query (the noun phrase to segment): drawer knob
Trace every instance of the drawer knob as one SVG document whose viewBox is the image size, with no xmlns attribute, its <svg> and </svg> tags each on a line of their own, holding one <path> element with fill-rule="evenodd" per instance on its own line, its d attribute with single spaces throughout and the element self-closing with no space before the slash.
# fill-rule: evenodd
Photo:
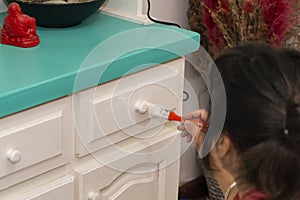
<svg viewBox="0 0 300 200">
<path fill-rule="evenodd" d="M 7 151 L 7 156 L 8 160 L 12 163 L 16 163 L 20 161 L 21 159 L 21 152 L 17 150 L 11 150 Z"/>
<path fill-rule="evenodd" d="M 149 105 L 148 107 L 148 102 L 146 101 L 139 101 L 137 102 L 136 102 L 134 106 L 135 110 L 142 114 L 146 113 L 148 111 Z"/>
<path fill-rule="evenodd" d="M 88 200 L 100 200 L 100 193 L 98 192 L 90 192 L 88 195 Z"/>
</svg>

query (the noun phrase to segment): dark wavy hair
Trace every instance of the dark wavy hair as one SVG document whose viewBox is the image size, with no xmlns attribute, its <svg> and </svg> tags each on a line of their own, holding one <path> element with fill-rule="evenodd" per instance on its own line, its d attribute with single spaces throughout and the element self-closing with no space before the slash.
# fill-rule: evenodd
<svg viewBox="0 0 300 200">
<path fill-rule="evenodd" d="M 239 180 L 255 186 L 261 189 L 269 195 L 272 200 L 293 200 L 300 199 L 300 110 L 300 52 L 288 49 L 274 49 L 267 44 L 259 43 L 251 43 L 235 47 L 227 51 L 215 61 L 220 71 L 224 82 L 227 98 L 227 110 L 224 128 L 227 132 L 234 146 L 238 153 L 241 163 L 239 168 L 236 172 Z"/>
</svg>

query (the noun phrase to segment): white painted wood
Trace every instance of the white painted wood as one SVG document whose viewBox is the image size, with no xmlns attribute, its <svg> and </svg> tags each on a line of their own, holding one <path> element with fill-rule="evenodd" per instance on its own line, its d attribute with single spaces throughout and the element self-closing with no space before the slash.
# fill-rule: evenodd
<svg viewBox="0 0 300 200">
<path fill-rule="evenodd" d="M 107 200 L 126 200 L 130 199 L 135 200 L 143 199 L 148 200 L 167 200 L 176 199 L 177 195 L 178 182 L 179 158 L 179 139 L 175 140 L 172 145 L 168 146 L 174 139 L 174 135 L 169 135 L 167 139 L 161 141 L 150 146 L 142 145 L 145 147 L 138 151 L 139 154 L 143 154 L 143 156 L 137 157 L 135 153 L 131 153 L 125 157 L 116 160 L 112 163 L 100 164 L 105 159 L 99 158 L 107 152 L 100 151 L 98 155 L 94 154 L 94 157 L 99 159 L 98 162 L 94 160 L 88 164 L 87 162 L 80 168 L 75 169 L 78 177 L 78 188 L 79 200 L 92 200 L 96 199 Z M 135 148 L 135 143 L 131 141 L 131 147 Z M 159 149 L 162 149 L 160 151 L 152 154 Z M 112 149 L 108 150 L 113 153 Z M 109 155 L 114 157 L 114 154 Z M 173 158 L 172 162 L 169 161 Z"/>
<path fill-rule="evenodd" d="M 51 115 L 44 116 L 33 121 L 29 121 L 28 123 L 12 127 L 12 129 L 8 129 L 0 132 L 0 152 L 3 152 L 7 154 L 7 156 L 0 156 L 0 163 L 3 163 L 4 168 L 0 168 L 0 177 L 4 176 L 22 169 L 62 154 L 62 138 L 63 134 L 62 129 L 62 112 L 58 112 Z M 19 156 L 17 155 L 19 152 Z"/>
<path fill-rule="evenodd" d="M 7 159 L 12 163 L 16 163 L 20 161 L 21 159 L 21 152 L 19 150 L 13 149 L 11 149 L 7 151 Z"/>
<path fill-rule="evenodd" d="M 109 0 L 99 9 L 103 12 L 110 15 L 138 23 L 147 25 L 151 23 L 148 19 L 146 15 L 146 7 L 147 5 L 146 0 L 125 0 L 127 1 L 121 0 Z"/>
<path fill-rule="evenodd" d="M 134 106 L 136 102 L 145 100 L 152 103 L 160 105 L 169 110 L 176 110 L 179 114 L 181 111 L 181 105 L 183 82 L 183 76 L 182 74 L 184 59 L 179 59 L 138 73 L 129 75 L 115 81 L 85 91 L 75 95 L 73 99 L 75 114 L 75 123 L 77 130 L 77 146 L 81 143 L 84 147 L 76 147 L 76 153 L 80 157 L 104 148 L 131 137 L 153 129 L 155 134 L 157 128 L 162 129 L 166 121 L 158 118 L 150 118 L 148 113 L 141 114 L 136 111 Z"/>
<path fill-rule="evenodd" d="M 133 15 L 141 14 L 139 13 L 138 12 L 139 1 L 141 0 L 125 0 L 127 1 L 121 0 L 109 0 L 105 3 L 105 7 L 110 8 L 121 11 L 125 12 L 130 13 Z"/>
<path fill-rule="evenodd" d="M 78 175 L 78 195 L 80 200 L 84 199 L 88 199 L 89 195 L 94 196 L 107 194 L 106 191 L 114 191 L 115 186 L 112 186 L 117 182 L 126 184 L 127 182 L 119 181 L 119 177 L 122 177 L 129 182 L 138 184 L 138 182 L 142 185 L 147 185 L 145 190 L 140 188 L 140 191 L 136 185 L 135 190 L 131 192 L 136 195 L 133 199 L 138 198 L 143 199 L 145 194 L 155 200 L 172 200 L 176 199 L 178 194 L 177 191 L 178 187 L 179 171 L 180 143 L 181 138 L 178 131 L 176 131 L 176 124 L 167 124 L 167 128 L 162 131 L 155 137 L 142 140 L 135 138 L 131 138 L 123 141 L 117 144 L 92 154 L 93 159 L 83 162 L 74 168 Z M 118 188 L 128 188 L 123 190 L 125 195 L 130 195 L 131 187 L 123 186 L 118 184 Z M 110 197 L 121 196 L 119 190 L 114 193 L 110 192 Z M 149 177 L 154 177 L 158 174 L 157 180 L 156 182 L 150 181 Z M 140 175 L 135 178 L 140 180 L 139 182 L 129 178 L 135 175 Z M 151 194 L 147 194 L 149 188 L 154 188 L 154 193 L 152 190 Z M 145 179 L 150 182 L 146 183 Z M 79 160 L 83 159 L 88 157 L 84 157 Z M 152 196 L 156 193 L 155 197 Z M 132 199 L 127 196 L 128 199 Z M 105 199 L 103 196 L 101 198 Z"/>
<path fill-rule="evenodd" d="M 15 192 L 17 193 L 11 196 L 5 197 L 4 198 L 4 199 L 15 200 L 74 200 L 74 177 L 69 175 L 68 175 L 55 180 L 47 183 L 47 181 L 45 184 L 35 188 L 27 191 L 23 193 L 21 193 Z"/>
<path fill-rule="evenodd" d="M 54 102 L 4 118 L 0 120 L 0 161 L 1 165 L 0 170 L 0 190 L 52 169 L 65 164 L 70 161 L 71 152 L 70 145 L 71 143 L 70 136 L 72 132 L 71 124 L 70 105 L 70 98 L 67 98 Z"/>
</svg>

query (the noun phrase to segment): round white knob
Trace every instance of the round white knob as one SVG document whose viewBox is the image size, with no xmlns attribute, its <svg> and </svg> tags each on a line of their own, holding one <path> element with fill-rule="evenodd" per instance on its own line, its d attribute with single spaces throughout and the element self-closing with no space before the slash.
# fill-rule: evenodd
<svg viewBox="0 0 300 200">
<path fill-rule="evenodd" d="M 7 151 L 7 156 L 8 160 L 12 163 L 16 163 L 20 161 L 21 159 L 21 152 L 17 150 L 11 150 Z"/>
<path fill-rule="evenodd" d="M 98 192 L 90 192 L 88 195 L 88 200 L 100 200 L 100 193 Z"/>
<path fill-rule="evenodd" d="M 148 106 L 149 108 L 148 103 L 147 101 L 139 101 L 137 102 L 136 102 L 134 106 L 136 111 L 137 111 L 142 114 L 148 111 Z"/>
</svg>

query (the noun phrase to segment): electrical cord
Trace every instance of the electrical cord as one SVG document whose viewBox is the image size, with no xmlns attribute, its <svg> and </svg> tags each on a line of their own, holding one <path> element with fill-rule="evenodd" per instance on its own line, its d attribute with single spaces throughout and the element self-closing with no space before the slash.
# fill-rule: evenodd
<svg viewBox="0 0 300 200">
<path fill-rule="evenodd" d="M 152 17 L 150 14 L 150 12 L 151 8 L 150 3 L 151 5 L 150 0 L 147 0 L 148 6 L 147 13 L 147 17 L 152 21 L 156 23 L 158 23 L 168 25 L 176 26 L 180 28 L 181 28 L 179 24 L 174 23 L 165 21 L 161 21 L 153 18 Z"/>
</svg>

